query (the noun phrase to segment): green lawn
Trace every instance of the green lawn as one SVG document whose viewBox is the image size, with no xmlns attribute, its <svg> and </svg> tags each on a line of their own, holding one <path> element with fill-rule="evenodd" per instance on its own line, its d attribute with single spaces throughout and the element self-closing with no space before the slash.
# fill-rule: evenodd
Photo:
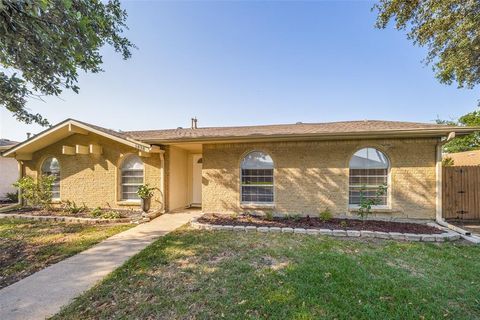
<svg viewBox="0 0 480 320">
<path fill-rule="evenodd" d="M 130 224 L 115 225 L 107 224 L 103 225 L 69 224 L 57 222 L 37 221 L 21 219 L 0 219 L 0 289 L 48 266 L 84 250 L 112 235 L 130 228 Z"/>
<path fill-rule="evenodd" d="M 457 243 L 428 244 L 387 241 L 338 240 L 305 235 L 217 232 L 181 229 L 155 242 L 61 312 L 54 319 L 288 319 L 480 319 L 480 247 Z"/>
</svg>

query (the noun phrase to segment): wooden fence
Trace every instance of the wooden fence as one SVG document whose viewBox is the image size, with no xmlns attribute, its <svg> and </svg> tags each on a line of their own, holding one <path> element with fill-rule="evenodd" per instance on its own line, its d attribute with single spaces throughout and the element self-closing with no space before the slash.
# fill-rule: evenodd
<svg viewBox="0 0 480 320">
<path fill-rule="evenodd" d="M 443 217 L 449 219 L 480 220 L 480 166 L 452 166 L 443 168 Z"/>
</svg>

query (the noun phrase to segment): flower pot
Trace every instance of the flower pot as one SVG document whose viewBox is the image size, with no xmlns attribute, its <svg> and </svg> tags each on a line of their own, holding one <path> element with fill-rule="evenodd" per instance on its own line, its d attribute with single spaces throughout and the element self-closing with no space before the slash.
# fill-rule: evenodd
<svg viewBox="0 0 480 320">
<path fill-rule="evenodd" d="M 144 212 L 148 212 L 150 210 L 151 204 L 151 197 L 147 198 L 142 198 L 141 201 L 142 211 Z"/>
</svg>

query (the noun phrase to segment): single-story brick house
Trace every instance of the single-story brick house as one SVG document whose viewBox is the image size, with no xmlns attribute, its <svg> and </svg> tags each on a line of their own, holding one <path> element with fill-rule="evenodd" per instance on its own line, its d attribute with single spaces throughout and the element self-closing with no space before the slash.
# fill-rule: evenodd
<svg viewBox="0 0 480 320">
<path fill-rule="evenodd" d="M 158 188 L 153 199 L 152 207 L 166 212 L 189 206 L 201 206 L 204 212 L 223 213 L 250 211 L 271 211 L 278 214 L 291 214 L 316 215 L 327 208 L 335 215 L 352 215 L 358 209 L 360 190 L 367 196 L 373 196 L 380 185 L 387 185 L 387 191 L 373 211 L 377 217 L 433 219 L 441 208 L 441 145 L 448 137 L 472 133 L 472 128 L 420 123 L 388 121 L 361 121 L 232 127 L 214 127 L 198 128 L 192 118 L 192 128 L 178 129 L 119 132 L 71 119 L 67 119 L 4 152 L 4 156 L 16 158 L 20 163 L 20 175 L 38 177 L 43 173 L 58 176 L 53 192 L 55 201 L 71 201 L 91 207 L 139 207 L 140 203 L 136 191 L 139 185 L 147 183 Z"/>
</svg>

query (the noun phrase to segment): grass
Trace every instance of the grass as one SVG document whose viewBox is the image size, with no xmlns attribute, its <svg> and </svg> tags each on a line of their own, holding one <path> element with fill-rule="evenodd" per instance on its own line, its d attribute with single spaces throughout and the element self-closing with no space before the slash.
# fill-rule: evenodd
<svg viewBox="0 0 480 320">
<path fill-rule="evenodd" d="M 107 224 L 103 225 L 69 224 L 57 222 L 27 220 L 23 219 L 0 219 L 0 289 L 48 266 L 84 250 L 105 239 L 132 226 L 125 224 L 119 225 Z"/>
<path fill-rule="evenodd" d="M 480 247 L 457 243 L 434 244 L 381 241 L 341 240 L 300 235 L 243 233 L 200 231 L 184 229 L 175 232 L 155 242 L 55 316 L 54 319 L 222 319 L 469 319 L 480 318 Z"/>
</svg>

